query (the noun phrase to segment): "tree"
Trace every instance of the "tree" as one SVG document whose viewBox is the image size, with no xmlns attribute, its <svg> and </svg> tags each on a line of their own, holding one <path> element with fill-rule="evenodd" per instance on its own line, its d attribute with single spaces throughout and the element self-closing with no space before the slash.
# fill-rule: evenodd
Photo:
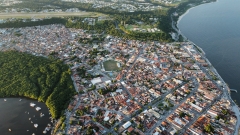
<svg viewBox="0 0 240 135">
<path fill-rule="evenodd" d="M 214 118 L 217 120 L 221 119 L 220 118 L 218 115 Z"/>
<path fill-rule="evenodd" d="M 208 124 L 204 126 L 204 130 L 208 133 L 213 133 L 214 131 L 214 129 L 211 124 Z"/>
<path fill-rule="evenodd" d="M 5 52 L 0 52 L 0 97 L 13 96 L 23 96 L 39 100 L 37 101 L 45 102 L 47 106 L 50 110 L 50 112 L 53 118 L 58 118 L 61 114 L 62 110 L 64 110 L 66 105 L 69 102 L 75 91 L 73 85 L 69 72 L 69 69 L 67 65 L 64 65 L 62 61 L 54 59 L 50 59 L 43 57 L 35 56 L 30 54 L 14 51 L 7 51 Z"/>
<path fill-rule="evenodd" d="M 180 112 L 179 114 L 180 118 L 185 117 L 186 114 L 184 112 Z"/>
<path fill-rule="evenodd" d="M 95 122 L 97 122 L 97 119 L 95 118 L 91 119 Z"/>
<path fill-rule="evenodd" d="M 92 135 L 93 133 L 93 131 L 89 126 L 86 131 L 86 134 L 88 135 Z"/>
<path fill-rule="evenodd" d="M 223 108 L 222 112 L 225 116 L 226 115 L 228 114 L 228 110 L 224 109 Z"/>
<path fill-rule="evenodd" d="M 65 123 L 62 123 L 61 129 L 64 130 L 65 126 L 66 126 Z"/>
</svg>

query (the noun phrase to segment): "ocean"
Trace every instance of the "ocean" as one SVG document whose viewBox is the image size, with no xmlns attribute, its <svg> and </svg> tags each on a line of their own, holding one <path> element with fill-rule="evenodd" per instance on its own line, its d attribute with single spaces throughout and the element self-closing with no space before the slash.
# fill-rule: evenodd
<svg viewBox="0 0 240 135">
<path fill-rule="evenodd" d="M 189 10 L 178 22 L 178 27 L 183 35 L 189 40 L 193 42 L 204 50 L 206 56 L 230 88 L 238 90 L 238 93 L 232 92 L 231 94 L 232 98 L 240 104 L 240 24 L 240 10 L 239 6 L 240 4 L 240 0 L 219 0 L 216 2 L 200 5 Z"/>
</svg>

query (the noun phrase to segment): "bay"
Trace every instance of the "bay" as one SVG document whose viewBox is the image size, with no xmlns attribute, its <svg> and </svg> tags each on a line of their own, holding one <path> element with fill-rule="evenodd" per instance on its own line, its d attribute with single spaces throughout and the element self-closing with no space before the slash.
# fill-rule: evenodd
<svg viewBox="0 0 240 135">
<path fill-rule="evenodd" d="M 35 135 L 42 135 L 44 130 L 47 125 L 47 124 L 51 124 L 51 120 L 48 118 L 50 117 L 48 109 L 44 103 L 38 102 L 34 100 L 23 98 L 20 102 L 20 98 L 0 98 L 0 134 L 3 135 L 31 135 L 35 132 Z M 36 106 L 41 108 L 41 110 L 39 111 L 35 111 L 37 110 L 33 107 L 29 107 L 31 102 L 36 104 Z M 40 117 L 40 113 L 42 113 L 45 115 L 42 117 Z M 34 127 L 34 124 L 38 124 L 37 128 Z M 49 131 L 46 135 L 50 135 Z M 11 132 L 8 130 L 11 129 Z M 6 99 L 6 101 L 3 100 Z M 28 119 L 31 118 L 31 120 Z"/>
<path fill-rule="evenodd" d="M 239 93 L 231 93 L 232 98 L 240 104 L 240 24 L 240 10 L 239 6 L 240 4 L 240 0 L 219 0 L 216 2 L 200 5 L 189 10 L 178 22 L 178 27 L 183 35 L 203 49 L 206 54 L 206 56 L 221 76 L 231 89 L 237 89 Z"/>
</svg>

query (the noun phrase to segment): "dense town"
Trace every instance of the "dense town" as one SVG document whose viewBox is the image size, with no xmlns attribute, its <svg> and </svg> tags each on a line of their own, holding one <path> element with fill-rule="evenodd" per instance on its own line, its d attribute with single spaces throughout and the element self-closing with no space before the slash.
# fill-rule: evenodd
<svg viewBox="0 0 240 135">
<path fill-rule="evenodd" d="M 134 1 L 128 0 L 117 0 L 107 1 L 102 0 L 98 1 L 94 0 L 63 0 L 61 1 L 70 2 L 75 2 L 87 4 L 92 4 L 92 7 L 95 8 L 99 8 L 110 7 L 110 8 L 115 10 L 128 12 L 143 11 L 151 11 L 163 8 L 159 5 L 157 5 L 157 6 L 145 0 Z M 169 2 L 172 3 L 172 1 Z"/>
<path fill-rule="evenodd" d="M 66 134 L 71 135 L 110 134 L 115 135 L 119 134 L 126 135 L 158 135 L 162 134 L 166 135 L 173 134 L 198 135 L 214 133 L 224 135 L 234 134 L 238 132 L 239 124 L 239 109 L 233 101 L 230 96 L 229 88 L 206 58 L 204 52 L 194 44 L 190 42 L 184 42 L 162 43 L 155 41 L 149 41 L 145 42 L 141 41 L 123 39 L 106 34 L 104 41 L 98 41 L 92 40 L 103 35 L 99 34 L 91 34 L 84 30 L 78 29 L 69 29 L 62 25 L 56 25 L 37 26 L 33 27 L 0 29 L 0 51 L 16 50 L 29 53 L 38 56 L 51 57 L 60 59 L 70 66 L 72 73 L 72 78 L 77 94 L 73 97 L 71 102 L 65 112 L 65 121 L 58 120 L 55 124 L 55 131 L 57 135 Z M 89 43 L 83 42 L 84 40 L 93 42 Z"/>
</svg>

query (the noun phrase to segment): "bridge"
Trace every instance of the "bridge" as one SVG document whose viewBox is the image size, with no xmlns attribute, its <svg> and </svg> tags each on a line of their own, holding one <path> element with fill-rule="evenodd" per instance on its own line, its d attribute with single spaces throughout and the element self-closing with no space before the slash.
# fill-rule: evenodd
<svg viewBox="0 0 240 135">
<path fill-rule="evenodd" d="M 237 92 L 237 90 L 235 89 L 230 89 L 230 91 L 238 93 Z"/>
</svg>

